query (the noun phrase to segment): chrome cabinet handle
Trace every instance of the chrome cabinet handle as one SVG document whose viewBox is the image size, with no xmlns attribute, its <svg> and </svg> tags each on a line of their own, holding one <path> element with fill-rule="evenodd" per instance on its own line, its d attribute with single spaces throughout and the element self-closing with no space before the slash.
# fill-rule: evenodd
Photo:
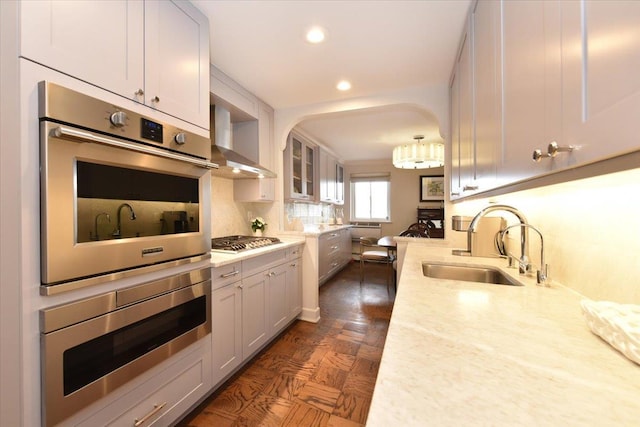
<svg viewBox="0 0 640 427">
<path fill-rule="evenodd" d="M 478 185 L 474 185 L 468 184 L 463 187 L 463 191 L 477 190 L 479 188 Z"/>
<path fill-rule="evenodd" d="M 532 157 L 533 161 L 538 162 L 540 162 L 543 158 L 547 158 L 552 156 L 551 155 L 547 153 L 544 153 L 544 155 L 540 149 L 535 149 L 533 152 Z"/>
<path fill-rule="evenodd" d="M 59 138 L 64 136 L 70 138 L 79 140 L 83 142 L 92 142 L 128 150 L 142 153 L 171 159 L 189 163 L 201 167 L 209 169 L 217 169 L 218 165 L 207 161 L 189 157 L 167 151 L 157 149 L 150 147 L 133 145 L 109 138 L 87 132 L 61 126 L 51 129 L 51 136 Z"/>
<path fill-rule="evenodd" d="M 138 96 L 143 96 L 144 94 L 144 90 L 140 88 L 140 89 L 137 90 L 134 94 Z"/>
<path fill-rule="evenodd" d="M 160 98 L 157 96 L 154 97 L 150 100 L 155 103 L 159 103 L 160 102 Z"/>
<path fill-rule="evenodd" d="M 226 278 L 234 276 L 241 273 L 239 272 L 241 271 L 235 270 L 229 273 L 223 274 L 220 275 L 221 278 Z"/>
<path fill-rule="evenodd" d="M 138 427 L 145 423 L 147 420 L 153 416 L 163 408 L 167 403 L 168 402 L 165 402 L 159 405 L 154 405 L 154 409 L 142 418 L 140 419 L 134 419 L 134 427 Z"/>
<path fill-rule="evenodd" d="M 548 154 L 551 158 L 556 156 L 558 152 L 571 152 L 576 148 L 573 146 L 558 146 L 558 144 L 554 141 L 552 141 L 548 146 Z"/>
</svg>

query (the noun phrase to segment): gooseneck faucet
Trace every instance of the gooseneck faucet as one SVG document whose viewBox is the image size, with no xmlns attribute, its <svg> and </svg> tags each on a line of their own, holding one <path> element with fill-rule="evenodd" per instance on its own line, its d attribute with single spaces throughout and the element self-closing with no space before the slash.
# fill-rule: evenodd
<svg viewBox="0 0 640 427">
<path fill-rule="evenodd" d="M 115 238 L 121 238 L 121 210 L 125 207 L 129 209 L 130 213 L 130 220 L 135 220 L 136 216 L 134 211 L 132 207 L 127 203 L 123 203 L 118 207 L 117 212 L 117 227 L 115 231 L 113 232 L 112 236 Z"/>
<path fill-rule="evenodd" d="M 527 225 L 528 223 L 523 213 L 511 206 L 500 204 L 491 205 L 481 210 L 472 220 L 467 230 L 467 252 L 472 255 L 473 239 L 473 232 L 474 234 L 481 218 L 492 212 L 499 211 L 509 212 L 516 216 L 521 225 Z M 528 263 L 527 246 L 527 234 L 526 229 L 521 235 L 521 255 L 519 265 L 520 263 L 520 273 L 522 274 L 526 273 L 525 267 Z"/>
<path fill-rule="evenodd" d="M 521 231 L 523 235 L 526 229 L 530 229 L 536 232 L 540 238 L 540 268 L 536 272 L 537 283 L 542 284 L 547 286 L 547 282 L 549 271 L 549 266 L 545 263 L 544 248 L 544 241 L 542 233 L 535 227 L 529 224 L 515 224 L 505 228 L 500 234 L 500 240 L 504 248 L 504 238 L 508 231 L 513 228 L 520 227 Z M 509 264 L 511 267 L 511 261 L 514 257 L 507 252 L 506 254 L 509 260 Z M 529 263 L 526 267 L 527 271 L 531 269 L 531 264 Z"/>
<path fill-rule="evenodd" d="M 109 223 L 111 222 L 109 213 L 104 212 L 100 212 L 102 213 L 97 214 L 95 218 L 94 225 L 94 229 L 95 235 L 94 239 L 98 241 L 100 240 L 98 230 L 98 221 L 101 216 L 106 216 L 107 220 Z"/>
</svg>

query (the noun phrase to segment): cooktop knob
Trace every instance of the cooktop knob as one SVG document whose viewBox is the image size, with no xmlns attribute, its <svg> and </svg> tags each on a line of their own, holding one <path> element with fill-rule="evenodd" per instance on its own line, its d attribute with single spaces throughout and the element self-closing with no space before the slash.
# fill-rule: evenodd
<svg viewBox="0 0 640 427">
<path fill-rule="evenodd" d="M 179 145 L 182 145 L 186 143 L 186 137 L 185 133 L 181 132 L 177 134 L 176 134 L 174 138 L 175 142 Z"/>
<path fill-rule="evenodd" d="M 127 117 L 126 113 L 122 111 L 118 111 L 113 113 L 110 115 L 110 121 L 112 125 L 119 128 L 125 126 Z"/>
</svg>

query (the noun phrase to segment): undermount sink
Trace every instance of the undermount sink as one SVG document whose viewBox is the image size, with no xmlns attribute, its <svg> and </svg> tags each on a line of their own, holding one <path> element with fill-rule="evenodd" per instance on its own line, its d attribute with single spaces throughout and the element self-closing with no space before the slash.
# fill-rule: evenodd
<svg viewBox="0 0 640 427">
<path fill-rule="evenodd" d="M 450 264 L 446 264 L 427 262 L 422 262 L 423 275 L 430 278 L 454 280 L 475 282 L 491 284 L 522 286 L 521 284 L 503 273 L 499 269 L 491 267 L 469 266 Z"/>
</svg>

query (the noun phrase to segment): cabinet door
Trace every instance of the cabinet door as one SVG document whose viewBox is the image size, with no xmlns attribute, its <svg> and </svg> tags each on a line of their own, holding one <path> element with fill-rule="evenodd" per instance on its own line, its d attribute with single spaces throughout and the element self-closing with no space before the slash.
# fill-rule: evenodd
<svg viewBox="0 0 640 427">
<path fill-rule="evenodd" d="M 259 273 L 242 280 L 242 323 L 243 359 L 245 359 L 259 349 L 267 340 L 269 336 L 269 322 L 267 310 L 267 293 L 269 276 L 265 273 Z"/>
<path fill-rule="evenodd" d="M 340 205 L 344 204 L 344 168 L 342 164 L 336 162 L 336 204 L 340 204 Z"/>
<path fill-rule="evenodd" d="M 242 361 L 242 292 L 240 288 L 240 282 L 236 282 L 219 289 L 214 290 L 212 296 L 212 313 L 213 383 L 216 384 L 233 371 Z"/>
<path fill-rule="evenodd" d="M 640 115 L 640 79 L 637 74 L 640 67 L 640 37 L 637 32 L 640 21 L 640 1 L 564 1 L 562 5 L 562 17 L 563 125 L 565 138 L 562 145 L 574 145 L 580 148 L 572 153 L 559 153 L 555 159 L 569 166 L 639 149 L 640 145 L 635 127 Z"/>
<path fill-rule="evenodd" d="M 289 302 L 287 296 L 287 276 L 288 264 L 283 264 L 270 270 L 268 274 L 269 278 L 268 285 L 268 302 L 270 337 L 275 335 L 278 332 L 286 325 L 289 319 Z"/>
<path fill-rule="evenodd" d="M 473 190 L 475 185 L 474 178 L 474 147 L 473 124 L 473 101 L 472 79 L 473 75 L 472 64 L 470 32 L 468 32 L 462 45 L 458 62 L 458 71 L 457 75 L 459 84 L 458 89 L 459 102 L 458 106 L 459 118 L 458 122 L 459 126 L 459 146 L 458 150 L 459 156 L 459 174 L 460 188 L 462 192 Z"/>
<path fill-rule="evenodd" d="M 461 193 L 460 170 L 460 122 L 459 111 L 460 107 L 459 90 L 458 65 L 455 65 L 449 89 L 450 103 L 450 119 L 451 149 L 450 160 L 451 164 L 450 177 L 450 194 L 452 199 L 460 197 Z"/>
<path fill-rule="evenodd" d="M 336 201 L 336 168 L 337 160 L 326 151 L 322 149 L 318 149 L 319 157 L 319 175 L 320 199 L 322 202 L 333 203 Z"/>
<path fill-rule="evenodd" d="M 207 18 L 190 3 L 158 0 L 145 1 L 145 104 L 164 112 L 209 130 L 209 82 L 209 27 Z"/>
<path fill-rule="evenodd" d="M 265 178 L 261 179 L 244 179 L 234 180 L 234 200 L 242 202 L 270 202 L 275 200 L 275 178 Z"/>
<path fill-rule="evenodd" d="M 475 138 L 475 169 L 473 177 L 480 190 L 485 190 L 495 186 L 497 175 L 497 166 L 500 156 L 498 151 L 502 149 L 501 93 L 500 8 L 499 2 L 491 1 L 478 1 L 472 14 L 474 32 L 473 37 L 474 52 L 473 57 L 473 73 Z"/>
<path fill-rule="evenodd" d="M 259 147 L 259 164 L 272 171 L 276 169 L 274 158 L 273 159 L 274 153 L 280 151 L 274 149 L 273 134 L 273 128 L 274 112 L 272 108 L 264 103 L 260 103 L 259 108 L 259 133 L 258 137 Z"/>
<path fill-rule="evenodd" d="M 138 0 L 110 1 L 43 1 L 20 1 L 21 12 L 21 56 L 128 98 L 136 100 L 136 91 L 144 89 L 144 42 L 143 38 L 144 24 L 144 3 Z"/>
<path fill-rule="evenodd" d="M 285 192 L 285 199 L 298 199 L 310 201 L 315 200 L 316 192 L 316 169 L 318 160 L 315 147 L 309 145 L 296 135 L 290 134 L 284 154 Z"/>
<path fill-rule="evenodd" d="M 550 141 L 556 141 L 561 144 L 561 105 L 560 18 L 558 2 L 533 1 L 503 1 L 503 92 L 504 131 L 502 148 L 503 154 L 503 165 L 499 172 L 501 183 L 508 183 L 550 171 L 554 165 L 547 160 L 535 164 L 532 159 L 533 149 L 541 149 L 544 153 Z"/>
<path fill-rule="evenodd" d="M 289 262 L 287 270 L 287 275 L 286 279 L 287 283 L 287 293 L 289 314 L 288 318 L 291 320 L 297 317 L 302 312 L 302 269 L 300 268 L 301 258 L 295 258 Z"/>
</svg>

